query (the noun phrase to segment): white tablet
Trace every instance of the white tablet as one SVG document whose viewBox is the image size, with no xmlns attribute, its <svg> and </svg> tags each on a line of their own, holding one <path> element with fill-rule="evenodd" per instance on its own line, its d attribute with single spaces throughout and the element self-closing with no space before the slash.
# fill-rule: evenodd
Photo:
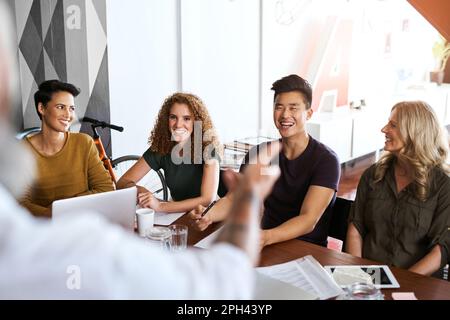
<svg viewBox="0 0 450 320">
<path fill-rule="evenodd" d="M 347 281 L 337 281 L 341 287 L 345 287 L 353 277 L 355 281 L 353 282 L 358 282 L 357 278 L 358 279 L 362 279 L 365 277 L 361 277 L 361 271 L 368 275 L 371 279 L 376 288 L 380 289 L 387 288 L 399 288 L 400 286 L 398 282 L 387 265 L 342 265 L 338 266 L 327 266 L 323 267 L 335 278 L 332 274 L 337 270 L 339 274 L 348 274 Z"/>
</svg>

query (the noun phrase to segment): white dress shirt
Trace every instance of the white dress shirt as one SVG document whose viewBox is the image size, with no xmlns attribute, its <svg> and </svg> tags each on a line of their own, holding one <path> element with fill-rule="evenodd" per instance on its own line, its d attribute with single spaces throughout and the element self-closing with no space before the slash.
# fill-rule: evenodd
<svg viewBox="0 0 450 320">
<path fill-rule="evenodd" d="M 217 244 L 208 250 L 190 249 L 182 253 L 174 254 L 162 251 L 143 240 L 117 226 L 109 224 L 102 219 L 92 219 L 92 213 L 82 213 L 55 225 L 51 220 L 34 218 L 25 209 L 21 208 L 6 190 L 0 184 L 0 299 L 251 299 L 253 284 L 253 269 L 247 256 L 237 247 L 227 244 Z"/>
</svg>

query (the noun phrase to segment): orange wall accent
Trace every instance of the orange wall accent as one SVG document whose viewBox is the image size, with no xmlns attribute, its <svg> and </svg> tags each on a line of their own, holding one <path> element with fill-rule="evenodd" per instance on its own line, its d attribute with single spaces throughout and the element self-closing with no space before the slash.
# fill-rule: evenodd
<svg viewBox="0 0 450 320">
<path fill-rule="evenodd" d="M 450 0 L 408 0 L 408 2 L 432 24 L 449 42 L 450 40 Z M 444 82 L 449 83 L 450 81 L 450 65 L 448 62 L 447 64 L 445 72 Z"/>
<path fill-rule="evenodd" d="M 450 11 L 450 0 L 408 0 L 409 3 L 418 11 L 450 42 L 450 19 L 449 15 Z"/>
<path fill-rule="evenodd" d="M 322 66 L 316 75 L 312 105 L 315 111 L 320 107 L 320 103 L 325 92 L 331 90 L 336 90 L 337 94 L 336 101 L 336 106 L 339 107 L 348 105 L 349 80 L 350 74 L 351 52 L 353 21 L 346 19 L 338 20 L 331 17 L 327 22 L 335 26 L 335 31 L 329 40 L 327 48 L 323 54 L 322 61 Z"/>
</svg>

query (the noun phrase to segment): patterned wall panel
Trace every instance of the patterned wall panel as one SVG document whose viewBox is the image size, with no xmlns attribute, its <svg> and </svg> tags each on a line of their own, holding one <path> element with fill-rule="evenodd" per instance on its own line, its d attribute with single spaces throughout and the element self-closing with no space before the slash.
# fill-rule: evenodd
<svg viewBox="0 0 450 320">
<path fill-rule="evenodd" d="M 16 20 L 18 51 L 21 84 L 23 124 L 23 128 L 41 125 L 36 113 L 33 98 L 39 83 L 45 80 L 54 79 L 72 83 L 81 89 L 81 93 L 76 100 L 78 117 L 88 116 L 109 122 L 110 118 L 107 50 L 106 9 L 106 0 L 17 0 L 12 2 Z M 109 129 L 103 129 L 102 138 L 109 155 L 111 152 L 111 137 Z M 85 132 L 92 135 L 91 129 L 88 125 L 75 122 L 70 130 Z"/>
</svg>

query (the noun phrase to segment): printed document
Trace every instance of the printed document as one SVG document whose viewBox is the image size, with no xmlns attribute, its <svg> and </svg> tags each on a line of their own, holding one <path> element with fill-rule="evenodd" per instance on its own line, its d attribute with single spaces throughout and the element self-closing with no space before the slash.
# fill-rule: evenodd
<svg viewBox="0 0 450 320">
<path fill-rule="evenodd" d="M 256 272 L 255 280 L 255 287 L 253 299 L 258 300 L 317 300 L 318 296 L 310 293 L 300 288 L 294 286 L 285 282 L 280 281 L 265 275 L 259 272 Z"/>
<path fill-rule="evenodd" d="M 319 262 L 310 255 L 309 255 L 302 258 L 285 263 L 266 267 L 255 268 L 257 271 L 265 275 L 290 284 L 303 290 L 320 299 L 328 299 L 343 294 L 342 290 L 339 286 L 326 270 L 321 266 Z"/>
</svg>

